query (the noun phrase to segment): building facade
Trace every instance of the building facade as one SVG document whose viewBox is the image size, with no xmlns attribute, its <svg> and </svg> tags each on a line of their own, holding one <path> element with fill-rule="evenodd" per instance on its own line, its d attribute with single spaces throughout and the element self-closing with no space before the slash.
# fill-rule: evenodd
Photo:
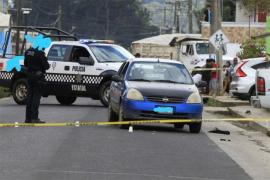
<svg viewBox="0 0 270 180">
<path fill-rule="evenodd" d="M 268 14 L 264 11 L 257 7 L 251 10 L 249 10 L 242 6 L 239 0 L 235 0 L 235 4 L 233 7 L 235 11 L 235 18 L 234 16 L 235 21 L 229 22 L 222 22 L 222 29 L 223 31 L 232 43 L 242 43 L 253 36 L 256 36 L 265 33 L 266 29 L 266 18 Z M 210 23 L 206 22 L 202 22 L 201 25 L 201 29 L 202 37 L 207 38 L 210 36 Z"/>
</svg>

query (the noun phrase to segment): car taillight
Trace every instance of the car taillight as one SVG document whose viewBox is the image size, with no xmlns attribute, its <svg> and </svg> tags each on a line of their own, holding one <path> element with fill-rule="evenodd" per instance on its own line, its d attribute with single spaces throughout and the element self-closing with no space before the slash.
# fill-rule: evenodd
<svg viewBox="0 0 270 180">
<path fill-rule="evenodd" d="M 0 63 L 0 71 L 2 71 L 4 66 L 4 64 L 2 63 Z"/>
<path fill-rule="evenodd" d="M 260 77 L 257 77 L 257 88 L 258 94 L 263 95 L 265 94 L 265 82 L 264 78 Z"/>
<path fill-rule="evenodd" d="M 246 77 L 247 76 L 245 72 L 241 69 L 243 65 L 247 63 L 247 61 L 244 62 L 237 67 L 236 74 L 237 77 Z"/>
</svg>

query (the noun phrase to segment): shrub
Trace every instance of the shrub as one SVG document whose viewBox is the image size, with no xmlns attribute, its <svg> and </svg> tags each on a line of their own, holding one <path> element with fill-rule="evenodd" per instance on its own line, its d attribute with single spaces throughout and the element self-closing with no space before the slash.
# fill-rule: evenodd
<svg viewBox="0 0 270 180">
<path fill-rule="evenodd" d="M 265 41 L 263 40 L 255 40 L 249 39 L 244 42 L 241 47 L 242 48 L 242 52 L 239 54 L 239 58 L 242 59 L 252 58 L 263 57 L 265 56 Z"/>
</svg>

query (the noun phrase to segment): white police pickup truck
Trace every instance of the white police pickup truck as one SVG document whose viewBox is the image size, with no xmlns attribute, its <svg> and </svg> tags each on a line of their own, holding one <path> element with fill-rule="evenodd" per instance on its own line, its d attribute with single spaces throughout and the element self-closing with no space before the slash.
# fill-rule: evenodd
<svg viewBox="0 0 270 180">
<path fill-rule="evenodd" d="M 100 100 L 104 106 L 108 106 L 108 97 L 111 81 L 111 77 L 116 74 L 123 62 L 133 57 L 134 56 L 122 47 L 111 43 L 107 41 L 101 41 L 86 40 L 82 41 L 65 41 L 53 42 L 47 50 L 45 50 L 51 68 L 46 72 L 45 77 L 46 81 L 43 90 L 43 96 L 46 97 L 50 95 L 55 95 L 58 102 L 64 105 L 70 105 L 75 102 L 77 97 L 89 97 L 96 100 Z M 11 91 L 14 99 L 17 104 L 25 104 L 27 99 L 27 85 L 26 74 L 24 68 L 19 72 L 15 70 L 8 72 L 4 71 L 8 58 L 0 58 L 0 86 L 8 87 Z M 21 60 L 21 66 L 23 63 Z"/>
<path fill-rule="evenodd" d="M 256 76 L 256 80 L 257 98 L 255 98 L 259 101 L 259 105 L 263 108 L 265 108 L 270 109 L 270 70 L 268 66 L 268 69 L 261 69 L 257 70 Z"/>
</svg>

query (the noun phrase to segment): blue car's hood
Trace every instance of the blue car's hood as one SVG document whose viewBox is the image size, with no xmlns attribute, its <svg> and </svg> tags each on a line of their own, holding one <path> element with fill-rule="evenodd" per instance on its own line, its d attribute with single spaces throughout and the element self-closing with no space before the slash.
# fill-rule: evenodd
<svg viewBox="0 0 270 180">
<path fill-rule="evenodd" d="M 126 81 L 126 83 L 127 89 L 134 88 L 138 90 L 142 93 L 143 96 L 150 96 L 169 97 L 173 97 L 188 98 L 189 96 L 192 92 L 196 92 L 198 91 L 196 86 L 194 85 L 181 84 L 173 83 L 153 82 L 142 82 L 130 81 Z"/>
</svg>

